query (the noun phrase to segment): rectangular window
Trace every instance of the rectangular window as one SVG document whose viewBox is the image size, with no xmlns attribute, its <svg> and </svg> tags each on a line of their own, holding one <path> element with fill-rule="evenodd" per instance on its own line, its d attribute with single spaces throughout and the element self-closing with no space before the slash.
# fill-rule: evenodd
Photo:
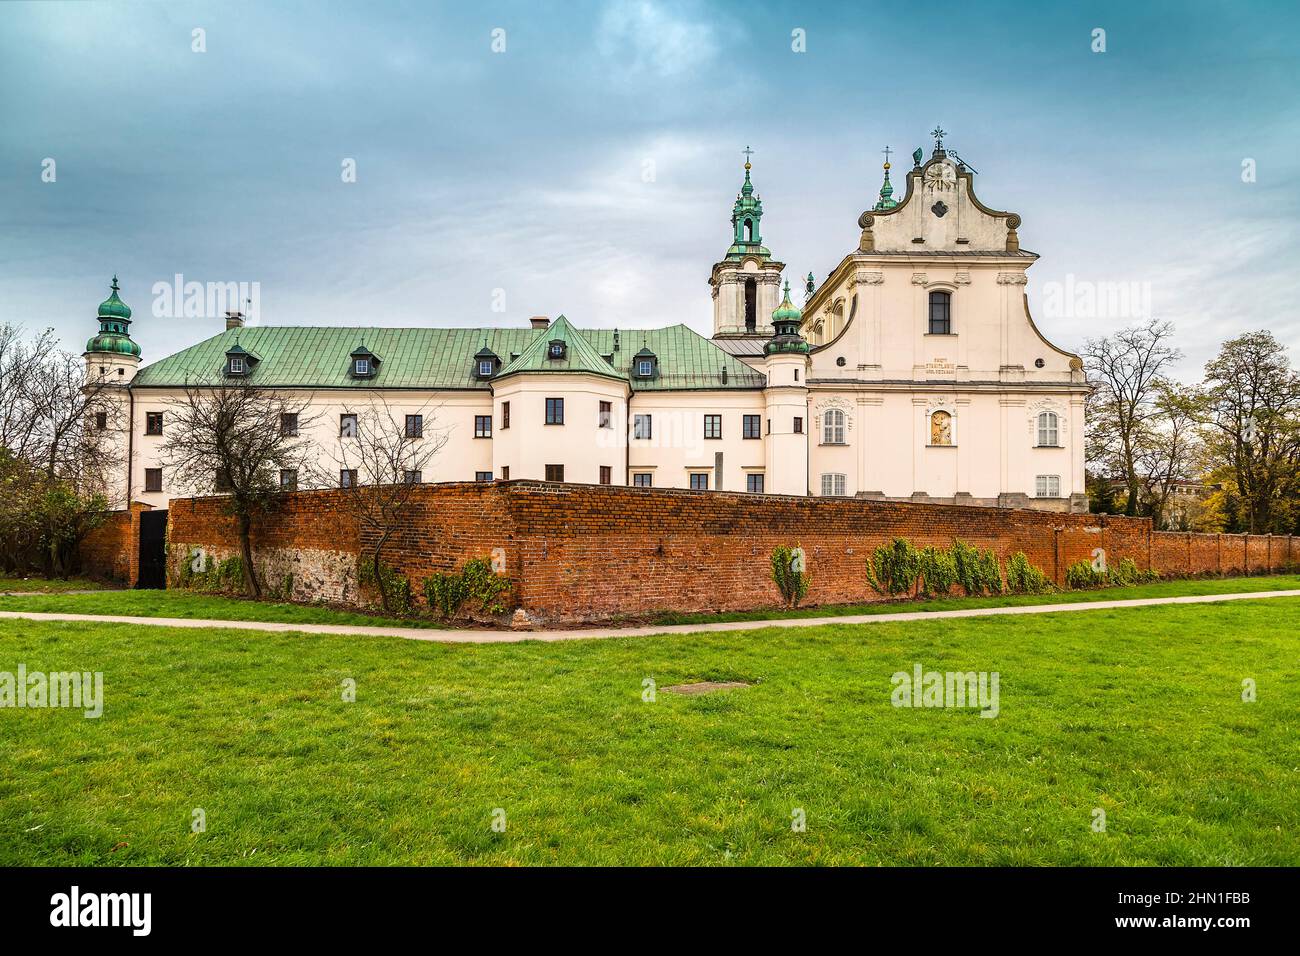
<svg viewBox="0 0 1300 956">
<path fill-rule="evenodd" d="M 929 296 L 929 333 L 946 335 L 951 333 L 951 293 L 944 291 L 932 291 Z"/>
<path fill-rule="evenodd" d="M 547 464 L 545 467 L 545 480 L 549 482 L 564 482 L 564 466 L 561 464 Z"/>
<path fill-rule="evenodd" d="M 612 468 L 609 466 L 600 466 L 599 473 L 599 483 L 603 485 L 608 485 L 612 484 Z"/>
<path fill-rule="evenodd" d="M 636 487 L 643 487 L 648 488 L 653 486 L 652 473 L 635 473 L 633 476 L 633 485 Z"/>
<path fill-rule="evenodd" d="M 757 415 L 743 415 L 743 439 L 761 439 L 761 416 Z"/>
<path fill-rule="evenodd" d="M 357 415 L 354 413 L 345 413 L 340 415 L 340 437 L 356 437 L 357 433 Z"/>
<path fill-rule="evenodd" d="M 706 471 L 699 473 L 691 473 L 689 477 L 690 483 L 691 490 L 708 490 L 709 486 L 709 475 Z"/>
<path fill-rule="evenodd" d="M 507 430 L 510 426 L 510 402 L 502 402 L 502 428 Z"/>
<path fill-rule="evenodd" d="M 1036 477 L 1036 497 L 1045 498 L 1056 498 L 1060 497 L 1060 476 L 1041 475 Z"/>
<path fill-rule="evenodd" d="M 241 375 L 245 373 L 246 369 L 245 361 L 242 357 L 232 356 L 229 360 L 229 370 L 231 375 Z"/>
<path fill-rule="evenodd" d="M 476 439 L 487 438 L 491 438 L 492 434 L 492 417 L 489 415 L 476 415 L 474 418 L 474 436 Z"/>
<path fill-rule="evenodd" d="M 280 434 L 283 436 L 297 436 L 299 433 L 298 413 L 280 413 Z"/>
<path fill-rule="evenodd" d="M 1059 447 L 1059 438 L 1058 418 L 1054 413 L 1048 412 L 1038 414 L 1037 427 L 1037 446 L 1042 447 Z"/>
<path fill-rule="evenodd" d="M 823 474 L 821 477 L 821 492 L 822 496 L 844 496 L 846 493 L 846 476 L 843 474 Z"/>
<path fill-rule="evenodd" d="M 646 378 L 651 377 L 653 372 L 653 362 L 649 359 L 642 359 L 638 361 L 638 376 Z"/>
<path fill-rule="evenodd" d="M 652 416 L 647 414 L 639 414 L 634 416 L 634 420 L 633 439 L 648 440 L 652 438 Z"/>
<path fill-rule="evenodd" d="M 223 469 L 219 469 L 215 472 L 214 481 L 214 490 L 219 493 L 224 493 L 232 490 L 232 483 L 227 472 Z"/>
<path fill-rule="evenodd" d="M 292 491 L 297 489 L 298 473 L 296 469 L 281 469 L 279 473 L 279 486 L 282 491 Z"/>
<path fill-rule="evenodd" d="M 510 466 L 502 466 L 501 471 L 501 480 L 509 480 L 510 476 Z"/>
<path fill-rule="evenodd" d="M 481 482 L 489 482 L 493 480 L 493 473 L 490 471 L 475 471 L 475 480 Z"/>
<path fill-rule="evenodd" d="M 601 428 L 612 428 L 612 403 L 607 401 L 599 401 L 598 426 Z"/>
<path fill-rule="evenodd" d="M 803 434 L 803 417 L 794 417 L 793 422 L 793 432 L 796 434 Z"/>
<path fill-rule="evenodd" d="M 722 439 L 722 416 L 719 414 L 706 414 L 704 417 L 704 439 Z"/>
<path fill-rule="evenodd" d="M 162 468 L 145 468 L 145 492 L 162 492 Z"/>
<path fill-rule="evenodd" d="M 357 486 L 357 471 L 354 469 L 340 469 L 340 488 L 352 488 Z"/>
<path fill-rule="evenodd" d="M 546 412 L 545 423 L 549 425 L 564 425 L 564 398 L 546 398 Z"/>
<path fill-rule="evenodd" d="M 355 361 L 355 376 L 368 376 L 370 372 L 370 363 L 368 359 L 364 358 L 357 358 Z"/>
<path fill-rule="evenodd" d="M 97 412 L 95 415 L 95 426 L 97 430 L 107 430 L 107 412 Z"/>
<path fill-rule="evenodd" d="M 421 438 L 423 431 L 423 424 L 422 415 L 418 414 L 405 416 L 405 437 L 409 439 Z"/>
<path fill-rule="evenodd" d="M 146 435 L 163 435 L 163 412 L 148 412 L 146 416 Z"/>
<path fill-rule="evenodd" d="M 403 479 L 406 484 L 417 484 L 422 483 L 422 472 L 419 470 L 411 470 L 404 470 Z"/>
<path fill-rule="evenodd" d="M 761 472 L 756 474 L 748 474 L 746 477 L 746 491 L 752 493 L 764 493 L 764 476 Z"/>
</svg>

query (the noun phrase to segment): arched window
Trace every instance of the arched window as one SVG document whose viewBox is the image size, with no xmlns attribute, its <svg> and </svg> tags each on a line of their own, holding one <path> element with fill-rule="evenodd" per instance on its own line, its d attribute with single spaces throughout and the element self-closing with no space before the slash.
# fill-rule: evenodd
<svg viewBox="0 0 1300 956">
<path fill-rule="evenodd" d="M 744 286 L 744 320 L 746 332 L 756 332 L 757 315 L 756 292 L 756 280 L 752 278 L 746 278 Z"/>
<path fill-rule="evenodd" d="M 951 293 L 944 291 L 932 291 L 929 295 L 929 334 L 951 334 Z"/>
<path fill-rule="evenodd" d="M 1055 447 L 1059 446 L 1058 416 L 1055 412 L 1046 411 L 1039 413 L 1037 419 L 1037 446 L 1042 447 Z"/>
<path fill-rule="evenodd" d="M 828 409 L 823 416 L 823 436 L 822 440 L 824 444 L 845 444 L 845 415 L 843 411 L 836 409 Z"/>
<path fill-rule="evenodd" d="M 949 412 L 940 410 L 932 413 L 930 417 L 930 446 L 949 446 L 953 444 L 952 416 Z"/>
<path fill-rule="evenodd" d="M 744 225 L 744 238 L 746 242 L 753 242 L 753 221 L 749 219 L 746 219 Z"/>
</svg>

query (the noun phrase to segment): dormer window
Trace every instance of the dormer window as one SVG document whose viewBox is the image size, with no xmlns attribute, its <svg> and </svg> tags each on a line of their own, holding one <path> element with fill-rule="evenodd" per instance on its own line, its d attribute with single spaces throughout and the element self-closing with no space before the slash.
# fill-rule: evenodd
<svg viewBox="0 0 1300 956">
<path fill-rule="evenodd" d="M 380 359 L 362 344 L 350 354 L 350 375 L 355 378 L 373 378 L 377 373 Z"/>
<path fill-rule="evenodd" d="M 632 369 L 635 378 L 642 379 L 653 379 L 657 372 L 657 356 L 645 346 L 634 356 Z"/>
<path fill-rule="evenodd" d="M 254 364 L 258 361 L 257 357 L 246 351 L 236 343 L 226 354 L 225 373 L 228 377 L 243 377 L 251 374 Z"/>
<path fill-rule="evenodd" d="M 489 349 L 486 344 L 474 355 L 474 375 L 481 380 L 491 379 L 496 373 L 501 363 L 497 355 Z"/>
<path fill-rule="evenodd" d="M 566 341 L 557 339 L 549 341 L 548 352 L 549 359 L 561 359 L 565 358 L 567 351 Z"/>
</svg>

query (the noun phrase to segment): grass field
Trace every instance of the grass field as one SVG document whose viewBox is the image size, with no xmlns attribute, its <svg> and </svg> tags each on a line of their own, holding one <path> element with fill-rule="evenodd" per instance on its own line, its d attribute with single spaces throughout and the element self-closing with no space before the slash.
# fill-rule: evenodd
<svg viewBox="0 0 1300 956">
<path fill-rule="evenodd" d="M 38 593 L 0 596 L 0 610 L 117 615 L 198 619 L 395 626 L 442 627 L 441 623 L 429 617 L 397 619 L 322 606 L 250 600 L 181 590 L 107 590 L 92 594 Z M 742 612 L 714 613 L 665 613 L 654 616 L 652 624 L 663 625 L 886 613 L 901 611 L 933 611 L 969 608 L 1101 601 L 1153 597 L 1300 589 L 1300 574 L 1216 579 L 1170 580 L 1140 586 L 1082 591 L 1053 592 L 1049 594 L 947 599 L 787 609 L 773 608 Z"/>
<path fill-rule="evenodd" d="M 449 645 L 388 639 L 0 621 L 0 671 L 103 670 L 106 704 L 97 721 L 72 710 L 0 710 L 0 864 L 1105 864 L 1300 865 L 1300 675 L 1299 598 L 1206 605 L 541 644 Z M 918 664 L 934 670 L 998 671 L 1000 716 L 984 720 L 975 710 L 891 707 L 891 675 Z M 754 686 L 689 699 L 662 691 L 667 684 L 703 679 L 747 681 Z M 1242 702 L 1244 678 L 1256 681 L 1258 701 Z M 660 688 L 653 703 L 641 700 L 646 677 Z M 1092 831 L 1095 809 L 1106 811 L 1106 832 Z M 341 699 L 346 679 L 356 680 L 356 702 Z M 206 814 L 205 832 L 190 832 L 197 808 Z M 505 811 L 505 833 L 490 828 L 497 807 Z M 790 826 L 796 809 L 807 815 L 805 833 Z"/>
<path fill-rule="evenodd" d="M 107 590 L 92 594 L 40 594 L 0 595 L 0 610 L 95 614 L 198 619 L 387 626 L 439 627 L 439 623 L 429 618 L 401 620 L 324 606 L 253 600 L 181 590 Z"/>
<path fill-rule="evenodd" d="M 39 577 L 16 577 L 0 576 L 0 592 L 49 593 L 58 593 L 73 590 L 101 590 L 105 585 L 86 579 L 47 579 Z"/>
</svg>

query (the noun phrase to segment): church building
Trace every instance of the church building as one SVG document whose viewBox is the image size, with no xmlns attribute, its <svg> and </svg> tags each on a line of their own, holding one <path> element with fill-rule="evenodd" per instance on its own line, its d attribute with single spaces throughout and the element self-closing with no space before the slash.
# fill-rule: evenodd
<svg viewBox="0 0 1300 956">
<path fill-rule="evenodd" d="M 1024 285 L 1036 255 L 1019 247 L 1020 216 L 986 207 L 973 192 L 973 171 L 944 148 L 939 129 L 931 157 L 916 150 L 902 200 L 894 200 L 888 161 L 878 201 L 858 217 L 859 241 L 818 288 L 809 273 L 802 310 L 792 303 L 784 266 L 762 243 L 762 201 L 754 191 L 749 161 L 731 216 L 732 243 L 710 272 L 714 334 L 708 339 L 682 324 L 656 329 L 578 328 L 565 317 L 534 317 L 526 328 L 246 326 L 238 314 L 228 316 L 226 331 L 144 367 L 117 284 L 99 310 L 100 330 L 85 347 L 87 373 L 120 414 L 95 416 L 126 459 L 116 505 L 138 500 L 163 509 L 170 498 L 211 491 L 172 486 L 160 449 L 186 389 L 240 385 L 286 390 L 312 411 L 302 436 L 322 453 L 352 439 L 348 427 L 359 409 L 378 402 L 403 417 L 413 442 L 437 435 L 445 444 L 415 481 L 524 479 L 791 495 L 813 495 L 1085 511 L 1083 430 L 1086 383 L 1080 358 L 1049 343 L 1030 317 Z M 302 475 L 279 475 L 285 488 L 302 487 Z"/>
</svg>

